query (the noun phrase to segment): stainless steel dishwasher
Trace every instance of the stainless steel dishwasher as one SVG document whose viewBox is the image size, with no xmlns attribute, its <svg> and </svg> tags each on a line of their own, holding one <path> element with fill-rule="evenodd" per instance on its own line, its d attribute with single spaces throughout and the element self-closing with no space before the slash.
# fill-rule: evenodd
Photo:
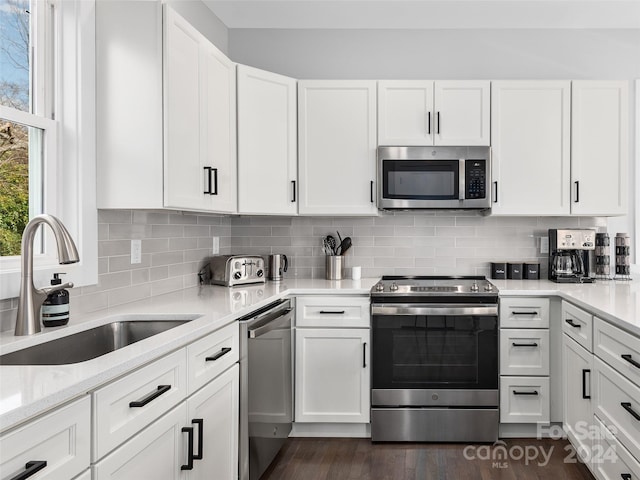
<svg viewBox="0 0 640 480">
<path fill-rule="evenodd" d="M 257 480 L 263 474 L 286 440 L 292 428 L 293 415 L 292 364 L 291 348 L 292 342 L 292 325 L 293 309 L 292 300 L 288 299 L 275 302 L 240 319 L 240 415 L 239 458 L 240 480 Z"/>
</svg>

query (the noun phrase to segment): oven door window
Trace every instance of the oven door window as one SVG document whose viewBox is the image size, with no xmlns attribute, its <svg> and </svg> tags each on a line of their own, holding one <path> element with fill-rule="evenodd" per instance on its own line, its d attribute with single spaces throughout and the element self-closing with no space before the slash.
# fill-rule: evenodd
<svg viewBox="0 0 640 480">
<path fill-rule="evenodd" d="M 498 387 L 498 340 L 497 318 L 488 316 L 392 316 L 377 315 L 373 316 L 372 375 L 373 389 L 494 389 Z"/>
<path fill-rule="evenodd" d="M 383 197 L 391 199 L 412 199 L 435 200 L 459 199 L 459 160 L 444 160 L 436 161 L 408 160 L 404 161 L 390 160 L 383 160 Z"/>
</svg>

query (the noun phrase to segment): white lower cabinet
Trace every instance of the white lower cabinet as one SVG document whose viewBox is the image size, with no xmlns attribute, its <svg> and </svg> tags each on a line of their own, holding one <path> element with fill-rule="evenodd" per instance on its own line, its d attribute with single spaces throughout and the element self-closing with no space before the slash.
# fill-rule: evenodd
<svg viewBox="0 0 640 480">
<path fill-rule="evenodd" d="M 592 470 L 596 477 L 601 480 L 631 480 L 640 478 L 640 462 L 633 457 L 629 452 L 603 424 L 595 417 L 596 426 L 599 433 L 594 448 L 591 460 Z"/>
<path fill-rule="evenodd" d="M 507 377 L 503 376 L 500 380 L 500 423 L 548 423 L 550 419 L 550 390 L 549 377 Z"/>
<path fill-rule="evenodd" d="M 91 434 L 90 435 L 91 403 L 88 395 L 38 419 L 32 421 L 0 438 L 0 478 L 69 479 L 74 477 L 89 467 Z M 27 472 L 33 472 L 30 476 Z"/>
<path fill-rule="evenodd" d="M 563 423 L 563 428 L 581 459 L 585 462 L 589 462 L 592 456 L 593 446 L 591 433 L 593 426 L 593 415 L 591 395 L 592 391 L 591 384 L 591 379 L 593 367 L 593 358 L 592 353 L 586 350 L 568 335 L 563 334 L 563 349 L 562 353 L 563 369 L 563 410 L 564 414 Z"/>
<path fill-rule="evenodd" d="M 185 402 L 181 404 L 163 416 L 95 465 L 93 469 L 93 480 L 132 480 L 143 479 L 166 480 L 176 480 L 186 478 L 181 466 L 187 464 L 187 433 L 182 433 L 182 428 L 187 425 L 187 410 Z"/>
<path fill-rule="evenodd" d="M 370 419 L 370 375 L 369 358 L 370 334 L 369 329 L 300 329 L 296 329 L 295 422 L 302 422 L 368 423 Z"/>
</svg>

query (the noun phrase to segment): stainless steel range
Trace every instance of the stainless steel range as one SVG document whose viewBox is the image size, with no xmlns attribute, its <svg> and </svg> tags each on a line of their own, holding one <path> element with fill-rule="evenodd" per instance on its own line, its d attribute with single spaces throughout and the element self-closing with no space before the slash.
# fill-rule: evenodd
<svg viewBox="0 0 640 480">
<path fill-rule="evenodd" d="M 372 392 L 371 425 L 372 441 L 449 442 L 492 442 L 498 439 L 499 412 L 498 372 L 498 289 L 483 277 L 411 277 L 385 276 L 371 290 L 372 336 Z"/>
</svg>

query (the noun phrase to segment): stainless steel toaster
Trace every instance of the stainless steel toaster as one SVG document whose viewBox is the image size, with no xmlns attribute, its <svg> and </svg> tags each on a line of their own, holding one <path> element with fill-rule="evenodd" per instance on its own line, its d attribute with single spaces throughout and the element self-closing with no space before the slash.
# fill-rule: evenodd
<svg viewBox="0 0 640 480">
<path fill-rule="evenodd" d="M 209 267 L 211 274 L 211 283 L 218 285 L 231 286 L 255 283 L 265 283 L 265 263 L 263 257 L 254 255 L 217 255 L 209 258 Z"/>
</svg>

